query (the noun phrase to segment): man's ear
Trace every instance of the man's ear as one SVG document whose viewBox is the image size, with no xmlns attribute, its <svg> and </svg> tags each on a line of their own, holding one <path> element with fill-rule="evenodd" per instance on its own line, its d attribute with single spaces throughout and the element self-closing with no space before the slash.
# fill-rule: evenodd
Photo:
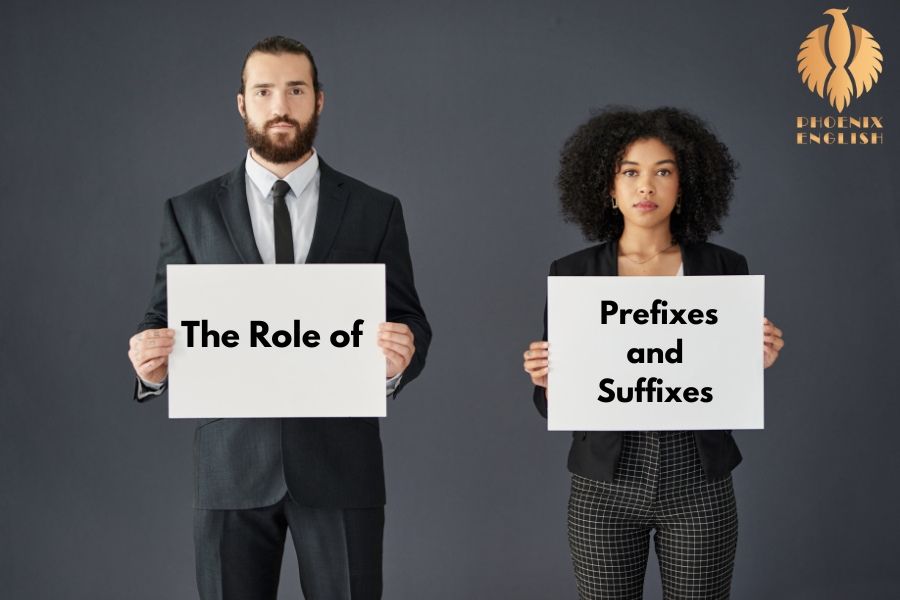
<svg viewBox="0 0 900 600">
<path fill-rule="evenodd" d="M 321 114 L 324 106 L 325 100 L 325 96 L 324 91 L 317 91 L 316 103 L 317 109 L 317 114 Z"/>
<path fill-rule="evenodd" d="M 238 111 L 242 119 L 246 120 L 246 112 L 245 107 L 244 96 L 242 93 L 238 93 L 236 98 Z"/>
</svg>

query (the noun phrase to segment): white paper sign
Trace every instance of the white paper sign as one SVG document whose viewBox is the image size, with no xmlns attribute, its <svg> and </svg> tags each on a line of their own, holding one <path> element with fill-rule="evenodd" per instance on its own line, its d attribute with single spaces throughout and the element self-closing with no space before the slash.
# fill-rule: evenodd
<svg viewBox="0 0 900 600">
<path fill-rule="evenodd" d="M 548 334 L 550 354 L 548 389 L 548 430 L 582 431 L 591 430 L 659 430 L 762 429 L 764 421 L 763 386 L 763 339 L 764 276 L 695 276 L 687 277 L 548 277 Z"/>
<path fill-rule="evenodd" d="M 385 318 L 385 265 L 312 264 L 292 265 L 169 265 L 167 270 L 169 327 L 177 330 L 169 367 L 169 414 L 170 418 L 386 416 L 385 379 L 385 357 L 377 346 L 377 327 Z M 219 336 L 203 335 L 203 320 L 208 330 L 215 330 Z M 198 322 L 192 328 L 185 322 Z"/>
</svg>

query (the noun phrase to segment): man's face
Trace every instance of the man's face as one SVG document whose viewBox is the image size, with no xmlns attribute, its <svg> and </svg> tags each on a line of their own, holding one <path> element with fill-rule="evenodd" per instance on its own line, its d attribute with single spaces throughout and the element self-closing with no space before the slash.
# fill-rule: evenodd
<svg viewBox="0 0 900 600">
<path fill-rule="evenodd" d="M 310 152 L 315 137 L 319 115 L 324 99 L 324 94 L 314 92 L 312 66 L 307 56 L 286 53 L 276 55 L 257 52 L 251 55 L 247 61 L 244 73 L 244 93 L 237 96 L 238 109 L 245 123 L 247 143 L 259 157 L 276 164 L 290 163 L 301 159 Z"/>
</svg>

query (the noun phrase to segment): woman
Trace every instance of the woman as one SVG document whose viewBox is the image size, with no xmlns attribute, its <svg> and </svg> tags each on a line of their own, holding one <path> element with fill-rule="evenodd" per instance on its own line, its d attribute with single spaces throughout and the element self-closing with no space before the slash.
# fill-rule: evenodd
<svg viewBox="0 0 900 600">
<path fill-rule="evenodd" d="M 570 546 L 580 598 L 641 598 L 651 530 L 654 536 L 665 598 L 729 598 L 737 534 L 737 516 L 730 472 L 742 459 L 729 431 L 575 432 L 568 463 L 573 478 L 568 513 Z M 606 109 L 581 126 L 564 145 L 558 182 L 565 220 L 577 223 L 588 238 L 602 243 L 553 262 L 549 274 L 575 276 L 606 275 L 635 276 L 746 275 L 749 269 L 743 255 L 705 241 L 710 234 L 719 230 L 732 196 L 736 166 L 727 149 L 696 116 L 676 109 L 664 108 L 643 112 L 625 109 Z M 547 341 L 535 341 L 524 354 L 524 367 L 535 385 L 534 401 L 539 411 L 546 417 L 549 350 Z M 772 366 L 784 344 L 780 329 L 764 320 L 764 367 Z"/>
</svg>

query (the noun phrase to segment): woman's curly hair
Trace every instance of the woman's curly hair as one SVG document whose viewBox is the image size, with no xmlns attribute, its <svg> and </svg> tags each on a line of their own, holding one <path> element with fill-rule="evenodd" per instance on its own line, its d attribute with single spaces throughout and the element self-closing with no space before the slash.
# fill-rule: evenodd
<svg viewBox="0 0 900 600">
<path fill-rule="evenodd" d="M 721 231 L 720 221 L 726 216 L 732 196 L 737 165 L 724 144 L 720 142 L 701 119 L 685 111 L 667 107 L 644 111 L 621 107 L 607 107 L 578 128 L 566 142 L 561 153 L 561 164 L 557 182 L 561 195 L 562 212 L 566 221 L 577 223 L 587 238 L 594 241 L 618 240 L 625 225 L 620 212 L 612 208 L 610 193 L 614 186 L 614 178 L 627 147 L 635 140 L 657 138 L 674 151 L 678 168 L 681 206 L 680 211 L 671 213 L 670 230 L 675 241 L 687 243 L 705 241 L 711 233 Z"/>
</svg>

